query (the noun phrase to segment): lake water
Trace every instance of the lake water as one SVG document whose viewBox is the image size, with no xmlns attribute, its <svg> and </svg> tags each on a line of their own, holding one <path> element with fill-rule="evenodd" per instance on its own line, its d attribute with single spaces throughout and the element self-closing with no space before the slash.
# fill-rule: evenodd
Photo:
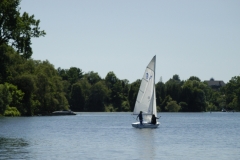
<svg viewBox="0 0 240 160">
<path fill-rule="evenodd" d="M 137 129 L 132 127 L 131 123 L 135 121 L 136 116 L 132 116 L 131 113 L 79 113 L 75 116 L 57 116 L 23 117 L 0 117 L 0 159 L 53 159 L 73 160 L 78 159 L 126 159 L 131 160 L 145 159 L 149 160 L 154 159 L 171 160 L 240 160 L 240 113 L 220 112 L 206 113 L 159 113 L 161 125 L 156 129 Z"/>
</svg>

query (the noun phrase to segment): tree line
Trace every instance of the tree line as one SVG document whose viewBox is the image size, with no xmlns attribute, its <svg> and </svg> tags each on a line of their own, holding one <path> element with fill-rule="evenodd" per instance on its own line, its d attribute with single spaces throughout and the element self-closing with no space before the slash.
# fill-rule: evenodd
<svg viewBox="0 0 240 160">
<path fill-rule="evenodd" d="M 48 61 L 41 61 L 32 59 L 31 38 L 45 36 L 46 34 L 44 30 L 40 30 L 39 24 L 41 20 L 35 20 L 34 15 L 30 16 L 25 11 L 21 16 L 19 6 L 20 0 L 2 0 L 0 3 L 0 115 L 11 116 L 29 116 L 41 114 L 46 115 L 57 110 L 67 110 L 93 112 L 126 112 L 133 111 L 141 80 L 139 79 L 131 83 L 126 79 L 119 79 L 113 71 L 109 71 L 104 78 L 100 77 L 98 73 L 93 71 L 85 73 L 79 68 L 73 66 L 68 69 L 56 68 Z M 167 112 L 191 112 L 214 111 L 219 111 L 223 108 L 238 111 L 240 110 L 240 76 L 233 77 L 226 85 L 218 90 L 214 90 L 197 77 L 192 76 L 187 80 L 180 80 L 179 75 L 174 75 L 165 83 L 160 81 L 156 84 L 156 99 L 158 111 Z"/>
</svg>

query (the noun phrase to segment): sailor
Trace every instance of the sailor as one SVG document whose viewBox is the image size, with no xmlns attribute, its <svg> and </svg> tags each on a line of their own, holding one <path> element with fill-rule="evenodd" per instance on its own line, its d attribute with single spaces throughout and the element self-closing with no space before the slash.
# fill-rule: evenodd
<svg viewBox="0 0 240 160">
<path fill-rule="evenodd" d="M 153 114 L 152 116 L 151 123 L 152 124 L 156 124 L 156 119 L 160 119 L 157 117 Z"/>
<path fill-rule="evenodd" d="M 142 113 L 142 112 L 141 110 L 136 119 L 139 118 L 140 124 L 142 125 L 143 118 Z"/>
</svg>

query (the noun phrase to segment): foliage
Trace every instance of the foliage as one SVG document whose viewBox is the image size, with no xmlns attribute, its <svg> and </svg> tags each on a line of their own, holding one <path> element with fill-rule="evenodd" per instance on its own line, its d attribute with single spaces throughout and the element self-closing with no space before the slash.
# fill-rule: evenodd
<svg viewBox="0 0 240 160">
<path fill-rule="evenodd" d="M 7 107 L 3 115 L 6 116 L 21 116 L 21 114 L 17 109 L 16 107 Z"/>
<path fill-rule="evenodd" d="M 4 83 L 6 80 L 7 74 L 7 70 L 9 66 L 8 67 L 9 60 L 10 62 L 9 53 L 10 51 L 8 50 L 11 50 L 11 47 L 9 47 L 5 44 L 1 44 L 3 45 L 0 45 L 0 83 Z"/>
<path fill-rule="evenodd" d="M 38 112 L 42 114 L 47 114 L 52 112 L 56 110 L 59 110 L 68 109 L 68 102 L 63 91 L 64 89 L 63 82 L 59 76 L 57 71 L 52 64 L 51 65 L 48 61 L 44 61 L 39 63 L 38 63 L 35 70 L 36 80 L 36 84 L 37 88 L 35 92 L 37 100 L 39 101 L 40 105 L 38 108 Z"/>
<path fill-rule="evenodd" d="M 5 114 L 4 111 L 10 106 L 15 106 L 21 108 L 21 100 L 23 99 L 24 93 L 20 90 L 17 89 L 17 86 L 12 85 L 14 84 L 5 83 L 4 84 L 0 84 L 0 114 Z"/>
<path fill-rule="evenodd" d="M 56 110 L 69 109 L 69 104 L 72 111 L 107 111 L 111 112 L 120 111 L 133 111 L 141 81 L 137 80 L 130 84 L 127 79 L 122 80 L 118 79 L 114 72 L 109 72 L 103 80 L 99 75 L 93 71 L 83 74 L 82 70 L 74 67 L 67 69 L 55 69 L 54 66 L 47 61 L 38 61 L 31 59 L 22 59 L 15 51 L 3 46 L 3 50 L 8 60 L 4 81 L 9 82 L 1 86 L 1 98 L 0 103 L 5 105 L 1 105 L 1 114 L 3 115 L 5 110 L 10 106 L 16 107 L 19 112 L 24 115 L 48 114 Z M 173 112 L 182 111 L 189 112 L 222 110 L 221 109 L 227 106 L 230 109 L 238 110 L 239 100 L 239 90 L 238 77 L 232 79 L 231 83 L 228 84 L 219 91 L 215 91 L 199 80 L 199 78 L 192 76 L 186 81 L 181 81 L 178 75 L 174 75 L 170 80 L 165 83 L 159 81 L 156 85 L 156 98 L 158 109 L 158 111 L 175 111 Z"/>
<path fill-rule="evenodd" d="M 130 88 L 130 85 L 128 80 L 126 79 L 122 79 L 124 80 L 120 80 L 122 93 L 124 97 L 127 97 L 128 96 L 128 92 Z"/>
<path fill-rule="evenodd" d="M 220 110 L 216 107 L 218 106 L 216 106 L 212 103 L 207 102 L 209 103 L 207 103 L 206 111 L 211 111 L 209 112 L 213 111 L 217 111 Z"/>
<path fill-rule="evenodd" d="M 23 110 L 22 101 L 22 100 L 24 96 L 24 92 L 23 92 L 17 88 L 18 87 L 12 84 L 6 83 L 5 83 L 8 89 L 11 96 L 11 103 L 10 101 L 9 106 L 10 106 L 16 107 L 17 110 Z"/>
<path fill-rule="evenodd" d="M 70 100 L 70 105 L 72 110 L 77 111 L 84 111 L 85 99 L 81 86 L 81 84 L 80 83 L 76 83 L 72 85 L 71 95 Z"/>
<path fill-rule="evenodd" d="M 235 110 L 240 111 L 240 76 L 234 76 L 236 77 L 231 77 L 233 78 L 229 81 L 230 82 L 226 84 L 222 90 L 223 94 L 225 95 L 226 107 L 227 110 Z"/>
<path fill-rule="evenodd" d="M 108 88 L 112 88 L 115 83 L 117 80 L 117 78 L 115 74 L 113 73 L 115 72 L 110 71 L 112 72 L 108 72 L 105 78 L 105 82 Z"/>
<path fill-rule="evenodd" d="M 205 111 L 206 105 L 206 98 L 205 91 L 207 90 L 208 86 L 205 84 L 196 80 L 187 80 L 182 87 L 182 102 L 186 102 L 188 104 L 187 107 L 188 108 L 182 108 L 182 111 L 187 111 L 194 112 Z"/>
<path fill-rule="evenodd" d="M 169 101 L 171 102 L 167 102 L 167 106 L 165 107 L 166 111 L 173 112 L 178 112 L 179 111 L 181 107 L 175 102 L 177 101 Z"/>
<path fill-rule="evenodd" d="M 4 84 L 0 84 L 0 115 L 3 115 L 6 109 L 9 105 L 11 101 L 11 97 L 12 98 L 8 89 L 6 85 Z"/>
<path fill-rule="evenodd" d="M 166 95 L 165 84 L 162 82 L 158 82 L 156 85 L 156 102 L 159 106 L 159 109 L 157 110 L 165 111 L 165 107 L 163 108 L 161 108 L 161 103 L 162 105 L 164 98 L 165 100 Z"/>
<path fill-rule="evenodd" d="M 99 76 L 97 72 L 96 73 L 92 71 L 90 73 L 89 71 L 86 75 L 85 73 L 85 76 L 90 84 L 92 85 L 97 83 L 97 82 L 101 81 L 101 77 Z"/>
<path fill-rule="evenodd" d="M 194 81 L 193 80 L 200 82 L 202 81 L 197 77 L 195 76 L 191 76 L 188 80 Z"/>
<path fill-rule="evenodd" d="M 6 72 L 2 74 L 5 77 L 1 80 L 7 83 L 12 91 L 8 90 L 9 93 L 1 97 L 1 106 L 1 113 L 2 115 L 8 106 L 12 106 L 17 108 L 21 115 L 25 115 L 48 114 L 56 110 L 70 109 L 68 105 L 74 111 L 107 111 L 111 112 L 120 111 L 133 111 L 141 81 L 137 80 L 129 85 L 128 79 L 120 80 L 112 71 L 107 74 L 104 80 L 97 73 L 92 71 L 84 74 L 80 68 L 72 67 L 69 69 L 55 69 L 53 65 L 47 61 L 38 61 L 31 59 L 25 60 L 13 50 L 3 45 L 2 50 L 8 62 L 5 66 Z M 239 100 L 239 86 L 237 77 L 234 79 L 219 91 L 215 91 L 199 80 L 199 78 L 192 76 L 186 81 L 181 81 L 178 75 L 175 75 L 165 83 L 159 81 L 156 85 L 156 98 L 158 109 L 158 111 L 185 111 L 183 112 L 212 111 L 216 110 L 219 111 L 223 108 L 227 107 L 228 110 L 238 110 Z M 2 86 L 1 93 L 6 92 Z M 7 95 L 11 98 L 8 101 Z"/>
<path fill-rule="evenodd" d="M 165 94 L 170 96 L 175 100 L 178 102 L 180 101 L 181 89 L 182 82 L 181 81 L 178 75 L 174 75 L 173 78 L 168 80 L 165 85 Z"/>
<path fill-rule="evenodd" d="M 180 109 L 182 108 L 186 109 L 184 108 L 187 108 L 188 104 L 185 102 L 181 102 L 179 103 Z"/>
<path fill-rule="evenodd" d="M 26 111 L 22 111 L 24 115 L 28 115 L 29 116 L 33 115 L 34 109 L 31 103 L 32 102 L 32 98 L 34 91 L 35 93 L 36 88 L 35 79 L 36 77 L 32 75 L 28 74 L 25 74 L 21 75 L 17 77 L 16 76 L 15 83 L 18 87 L 18 88 L 24 92 L 23 103 L 24 106 L 26 106 Z"/>
<path fill-rule="evenodd" d="M 123 101 L 121 105 L 121 111 L 130 111 L 130 106 L 128 101 L 126 100 L 127 101 Z"/>
<path fill-rule="evenodd" d="M 113 105 L 111 104 L 107 106 L 105 106 L 105 112 L 116 112 L 116 111 Z"/>
<path fill-rule="evenodd" d="M 165 112 L 166 111 L 167 111 L 166 107 L 168 103 L 172 101 L 172 100 L 171 96 L 167 95 L 164 99 L 162 103 L 160 105 L 161 111 Z"/>
<path fill-rule="evenodd" d="M 138 92 L 140 85 L 141 82 L 139 78 L 138 80 L 137 80 L 130 85 L 130 87 L 128 96 L 128 100 L 130 105 L 130 110 L 133 111 L 134 109 L 135 104 L 137 97 Z"/>
<path fill-rule="evenodd" d="M 105 84 L 103 84 L 105 83 L 101 81 L 99 82 L 98 82 L 91 87 L 89 96 L 86 102 L 86 111 L 91 111 L 100 112 L 105 111 L 105 107 L 104 103 L 105 99 L 107 96 L 107 88 Z"/>
<path fill-rule="evenodd" d="M 29 14 L 25 12 L 21 15 L 20 14 L 20 10 L 19 6 L 20 4 L 20 0 L 1 0 L 0 3 L 0 45 L 4 44 L 8 44 L 16 48 L 17 52 L 22 53 L 22 56 L 27 59 L 31 57 L 32 53 L 31 42 L 31 38 L 36 37 L 44 36 L 46 34 L 44 30 L 41 31 L 39 26 L 40 20 L 35 20 L 33 15 L 30 16 Z"/>
</svg>

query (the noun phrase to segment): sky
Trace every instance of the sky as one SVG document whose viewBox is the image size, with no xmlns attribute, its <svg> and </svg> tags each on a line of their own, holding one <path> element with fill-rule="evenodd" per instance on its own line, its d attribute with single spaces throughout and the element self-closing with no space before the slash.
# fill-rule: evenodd
<svg viewBox="0 0 240 160">
<path fill-rule="evenodd" d="M 131 83 L 142 77 L 146 67 L 154 55 L 156 55 L 156 82 L 161 81 L 166 82 L 176 74 L 180 77 L 181 80 L 186 80 L 192 76 L 196 76 L 202 81 L 212 78 L 216 80 L 223 80 L 226 84 L 233 76 L 240 76 L 240 0 L 234 0 L 154 0 L 149 1 L 143 0 L 34 0 L 22 0 L 20 4 L 21 9 L 21 13 L 26 12 L 40 20 L 40 30 L 46 31 L 46 37 L 32 38 L 33 59 L 42 61 L 47 60 L 56 68 L 68 69 L 71 67 L 76 67 L 81 69 L 85 73 L 92 71 L 98 73 L 102 79 L 111 71 L 120 79 L 127 79 Z"/>
</svg>

